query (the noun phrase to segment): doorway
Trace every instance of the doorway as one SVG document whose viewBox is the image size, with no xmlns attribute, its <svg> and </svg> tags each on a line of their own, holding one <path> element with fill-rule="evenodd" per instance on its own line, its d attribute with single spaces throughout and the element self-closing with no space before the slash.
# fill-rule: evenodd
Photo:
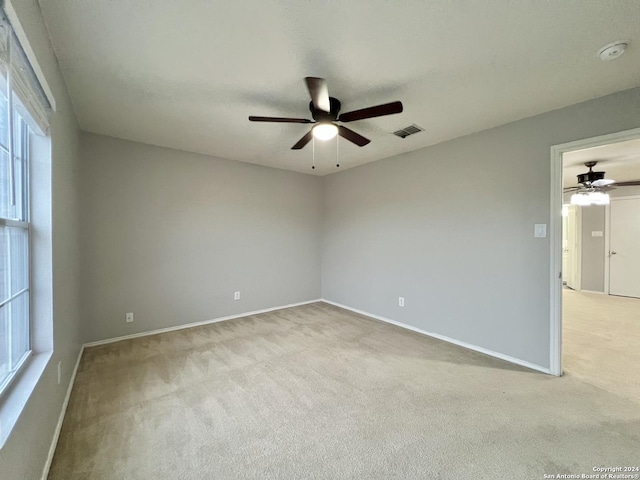
<svg viewBox="0 0 640 480">
<path fill-rule="evenodd" d="M 565 155 L 574 152 L 588 153 L 592 155 L 607 146 L 621 145 L 625 142 L 636 141 L 640 146 L 640 128 L 636 129 L 555 146 L 551 147 L 551 216 L 550 233 L 551 241 L 550 296 L 551 300 L 550 325 L 550 372 L 555 375 L 563 375 L 563 288 L 568 287 L 575 289 L 568 294 L 581 297 L 575 303 L 586 312 L 593 311 L 583 297 L 594 295 L 589 301 L 597 297 L 625 301 L 634 308 L 640 305 L 640 299 L 626 299 L 608 295 L 611 282 L 611 272 L 616 278 L 613 283 L 614 291 L 631 293 L 635 291 L 620 290 L 616 282 L 629 283 L 630 273 L 621 257 L 617 257 L 619 252 L 610 245 L 610 237 L 605 232 L 611 225 L 628 224 L 629 220 L 623 212 L 625 207 L 632 204 L 622 204 L 622 198 L 610 201 L 613 206 L 599 206 L 600 210 L 596 209 L 589 211 L 589 218 L 583 222 L 578 208 L 575 214 L 569 213 L 572 209 L 570 199 L 564 194 L 563 171 Z M 621 237 L 614 233 L 613 241 L 622 246 L 629 244 L 627 236 L 640 245 L 634 232 L 627 225 Z M 591 275 L 588 285 L 596 285 L 594 291 L 599 291 L 599 295 L 592 292 L 584 292 L 588 289 L 583 280 L 586 275 Z M 573 240 L 569 231 L 569 226 L 577 232 Z M 605 305 L 600 311 L 607 312 L 613 309 Z M 578 170 L 586 170 L 584 165 L 575 164 Z M 624 178 L 617 174 L 611 176 L 617 180 Z M 595 221 L 602 222 L 602 227 L 595 226 Z M 570 251 L 575 244 L 577 255 Z M 615 163 L 610 161 L 605 171 Z M 573 184 L 579 184 L 573 175 Z M 640 186 L 637 194 L 640 201 Z M 580 240 L 584 240 L 585 245 L 580 245 Z M 636 265 L 634 273 L 640 270 Z M 617 220 L 613 220 L 613 215 L 617 215 Z M 598 360 L 594 360 L 594 364 L 599 364 Z M 613 263 L 613 271 L 609 270 Z M 592 249 L 586 254 L 588 248 Z"/>
</svg>

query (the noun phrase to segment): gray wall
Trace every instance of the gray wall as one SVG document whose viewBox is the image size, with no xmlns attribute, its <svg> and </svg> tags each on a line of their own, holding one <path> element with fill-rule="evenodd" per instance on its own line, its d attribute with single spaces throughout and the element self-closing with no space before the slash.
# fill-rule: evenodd
<svg viewBox="0 0 640 480">
<path fill-rule="evenodd" d="M 605 227 L 605 207 L 593 205 L 588 207 L 581 207 L 581 223 L 582 227 L 581 252 L 582 259 L 581 266 L 581 290 L 604 292 L 604 251 L 605 239 L 604 235 Z M 592 237 L 592 231 L 598 231 L 603 232 L 603 237 Z"/>
<path fill-rule="evenodd" d="M 11 0 L 57 102 L 57 110 L 51 117 L 52 152 L 51 177 L 51 202 L 53 269 L 53 322 L 54 352 L 50 361 L 7 442 L 0 451 L 0 478 L 10 480 L 33 480 L 40 479 L 71 375 L 80 347 L 79 282 L 77 172 L 78 159 L 77 148 L 79 131 L 65 85 L 50 44 L 48 34 L 36 2 L 29 0 Z M 62 383 L 57 385 L 57 363 L 62 360 Z"/>
<path fill-rule="evenodd" d="M 81 143 L 82 165 L 82 292 L 83 334 L 86 341 L 93 341 L 320 298 L 320 255 L 322 178 L 199 155 L 91 134 L 83 134 Z M 134 312 L 135 323 L 125 324 L 125 312 Z M 241 291 L 241 300 L 233 301 L 233 291 Z"/>
<path fill-rule="evenodd" d="M 322 294 L 324 298 L 545 367 L 549 367 L 550 239 L 533 238 L 534 223 L 550 223 L 550 145 L 640 127 L 640 89 L 634 89 L 512 123 L 417 151 L 390 158 L 325 177 L 322 259 Z M 398 308 L 398 296 L 405 296 L 407 306 Z"/>
</svg>

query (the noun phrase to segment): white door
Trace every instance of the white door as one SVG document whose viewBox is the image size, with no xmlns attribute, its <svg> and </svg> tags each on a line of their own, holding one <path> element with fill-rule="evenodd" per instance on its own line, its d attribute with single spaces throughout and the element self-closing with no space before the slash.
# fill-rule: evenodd
<svg viewBox="0 0 640 480">
<path fill-rule="evenodd" d="M 564 235 L 563 242 L 563 262 L 564 266 L 563 281 L 569 288 L 576 289 L 580 289 L 579 280 L 579 264 L 578 260 L 579 244 L 579 237 L 578 233 L 579 225 L 579 214 L 577 205 L 568 205 L 566 209 L 566 216 L 563 220 L 563 231 Z"/>
<path fill-rule="evenodd" d="M 610 247 L 609 254 L 610 258 L 609 277 L 609 294 L 615 295 L 640 298 L 640 198 L 612 198 L 610 206 Z"/>
</svg>

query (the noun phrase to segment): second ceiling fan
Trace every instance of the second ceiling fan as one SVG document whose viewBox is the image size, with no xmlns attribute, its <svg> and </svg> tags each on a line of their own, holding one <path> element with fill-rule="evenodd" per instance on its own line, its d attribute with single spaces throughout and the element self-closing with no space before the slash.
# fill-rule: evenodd
<svg viewBox="0 0 640 480">
<path fill-rule="evenodd" d="M 563 188 L 563 192 L 596 190 L 604 191 L 614 189 L 617 187 L 634 186 L 640 186 L 640 180 L 620 181 L 607 178 L 604 171 L 593 171 L 593 167 L 597 165 L 598 161 L 591 161 L 583 163 L 589 170 L 587 172 L 577 175 L 578 183 L 579 185 L 572 187 Z"/>
<path fill-rule="evenodd" d="M 301 149 L 315 137 L 323 140 L 333 138 L 336 134 L 361 147 L 371 143 L 369 139 L 342 125 L 337 125 L 336 122 L 345 123 L 377 117 L 400 113 L 403 111 L 402 103 L 397 101 L 340 114 L 341 103 L 338 99 L 329 96 L 326 80 L 322 78 L 312 77 L 306 77 L 305 80 L 311 99 L 309 106 L 313 120 L 297 118 L 253 116 L 249 116 L 249 121 L 261 122 L 316 124 L 291 148 L 295 150 Z"/>
<path fill-rule="evenodd" d="M 574 205 L 584 206 L 595 205 L 607 205 L 611 202 L 607 191 L 615 189 L 616 187 L 635 186 L 640 186 L 640 180 L 633 180 L 620 182 L 606 177 L 604 171 L 592 171 L 598 162 L 594 161 L 590 161 L 583 164 L 590 169 L 587 172 L 577 175 L 579 185 L 574 187 L 569 187 L 562 189 L 565 193 L 570 192 L 574 192 L 569 202 Z"/>
</svg>

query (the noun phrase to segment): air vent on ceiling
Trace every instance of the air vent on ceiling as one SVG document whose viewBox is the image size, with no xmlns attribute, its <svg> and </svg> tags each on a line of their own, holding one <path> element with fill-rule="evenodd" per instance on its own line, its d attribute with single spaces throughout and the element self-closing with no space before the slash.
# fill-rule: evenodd
<svg viewBox="0 0 640 480">
<path fill-rule="evenodd" d="M 424 130 L 424 129 L 414 124 L 394 132 L 394 136 L 395 135 L 401 138 L 405 138 L 411 135 L 415 134 Z"/>
</svg>

